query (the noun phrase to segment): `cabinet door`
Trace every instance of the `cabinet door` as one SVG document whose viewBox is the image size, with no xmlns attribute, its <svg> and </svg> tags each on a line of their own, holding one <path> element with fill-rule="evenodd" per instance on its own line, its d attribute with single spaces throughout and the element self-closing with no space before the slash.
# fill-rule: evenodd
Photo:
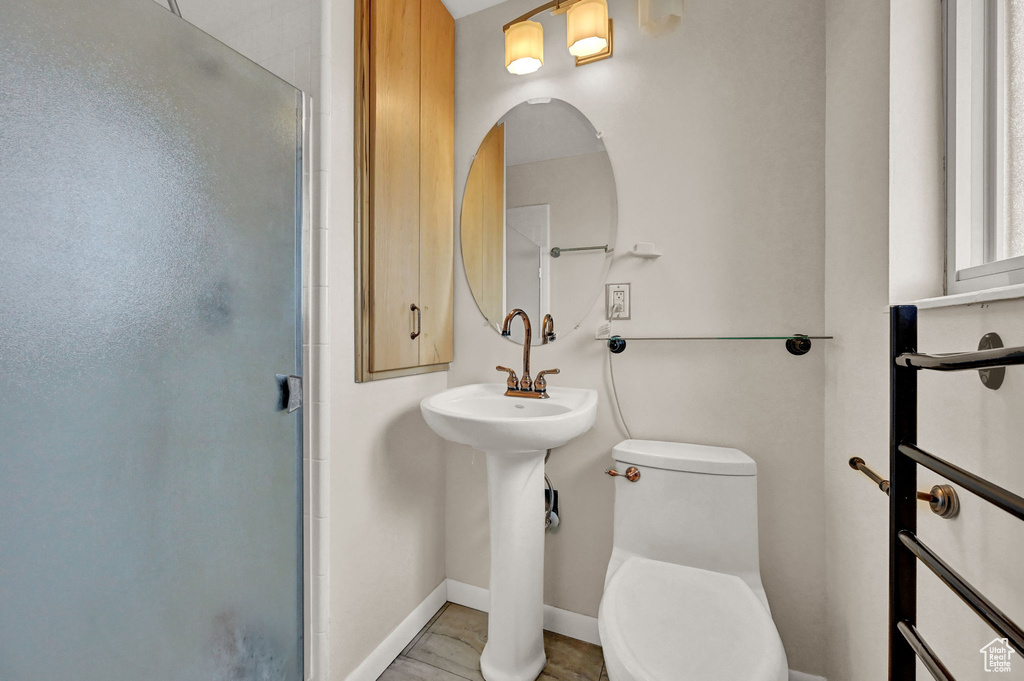
<svg viewBox="0 0 1024 681">
<path fill-rule="evenodd" d="M 463 258 L 470 286 L 485 317 L 492 322 L 503 319 L 505 314 L 504 287 L 505 160 L 504 155 L 505 136 L 503 123 L 493 127 L 480 145 L 469 174 L 462 212 L 462 224 L 479 225 L 478 229 L 462 232 Z"/>
<path fill-rule="evenodd" d="M 419 352 L 419 362 L 422 366 L 452 362 L 453 308 L 454 119 L 454 20 L 440 0 L 422 0 L 421 12 L 420 195 L 420 268 L 419 278 L 420 300 L 423 313 Z"/>
<path fill-rule="evenodd" d="M 374 0 L 370 3 L 371 69 L 370 229 L 369 234 L 370 263 L 370 371 L 377 372 L 417 366 L 419 362 L 419 340 L 410 337 L 416 326 L 416 315 L 409 306 L 419 303 L 420 267 L 420 82 L 421 73 L 420 4 L 418 0 Z"/>
</svg>

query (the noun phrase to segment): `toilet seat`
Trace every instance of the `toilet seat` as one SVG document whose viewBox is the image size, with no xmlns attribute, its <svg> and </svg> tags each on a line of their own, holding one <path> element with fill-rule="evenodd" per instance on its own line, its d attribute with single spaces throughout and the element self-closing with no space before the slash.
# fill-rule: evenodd
<svg viewBox="0 0 1024 681">
<path fill-rule="evenodd" d="M 788 674 L 786 657 L 777 629 L 765 606 L 744 581 L 735 576 L 633 556 L 626 560 L 608 582 L 599 611 L 599 630 L 611 681 L 786 681 Z"/>
</svg>

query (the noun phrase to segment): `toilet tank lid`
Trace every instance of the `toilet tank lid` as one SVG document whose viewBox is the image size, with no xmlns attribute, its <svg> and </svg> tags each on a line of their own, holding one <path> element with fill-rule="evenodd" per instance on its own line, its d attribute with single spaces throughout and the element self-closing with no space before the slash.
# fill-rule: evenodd
<svg viewBox="0 0 1024 681">
<path fill-rule="evenodd" d="M 756 475 L 756 462 L 738 449 L 693 444 L 632 439 L 621 442 L 613 448 L 613 458 L 619 462 L 668 470 L 719 475 L 748 476 Z"/>
</svg>

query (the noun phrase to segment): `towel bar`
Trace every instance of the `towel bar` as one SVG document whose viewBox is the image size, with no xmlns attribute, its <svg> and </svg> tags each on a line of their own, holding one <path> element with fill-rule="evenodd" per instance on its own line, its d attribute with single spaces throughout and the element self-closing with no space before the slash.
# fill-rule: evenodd
<svg viewBox="0 0 1024 681">
<path fill-rule="evenodd" d="M 932 512 L 945 519 L 950 519 L 957 516 L 960 508 L 958 495 L 953 487 L 949 485 L 935 485 L 930 492 L 917 491 L 917 500 L 927 501 Z M 875 472 L 859 457 L 854 457 L 849 460 L 850 467 L 863 473 L 869 478 L 884 492 L 889 495 L 890 483 Z"/>
</svg>

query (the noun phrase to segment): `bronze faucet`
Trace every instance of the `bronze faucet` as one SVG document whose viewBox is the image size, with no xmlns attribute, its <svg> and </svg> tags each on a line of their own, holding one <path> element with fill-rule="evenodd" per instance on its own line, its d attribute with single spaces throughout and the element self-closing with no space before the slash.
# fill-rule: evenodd
<svg viewBox="0 0 1024 681">
<path fill-rule="evenodd" d="M 543 320 L 542 329 L 542 345 L 550 342 L 556 339 L 552 314 L 546 314 Z"/>
<path fill-rule="evenodd" d="M 507 315 L 502 326 L 502 336 L 509 337 L 511 324 L 515 317 L 521 317 L 524 325 L 523 374 L 521 379 L 517 379 L 515 371 L 507 367 L 497 366 L 495 370 L 508 372 L 506 396 L 534 398 L 547 398 L 545 375 L 559 373 L 558 369 L 541 371 L 538 375 L 536 382 L 531 379 L 530 372 L 530 358 L 532 335 L 531 323 L 526 312 L 516 307 Z M 553 336 L 553 321 L 549 314 L 544 321 L 544 330 Z"/>
</svg>

